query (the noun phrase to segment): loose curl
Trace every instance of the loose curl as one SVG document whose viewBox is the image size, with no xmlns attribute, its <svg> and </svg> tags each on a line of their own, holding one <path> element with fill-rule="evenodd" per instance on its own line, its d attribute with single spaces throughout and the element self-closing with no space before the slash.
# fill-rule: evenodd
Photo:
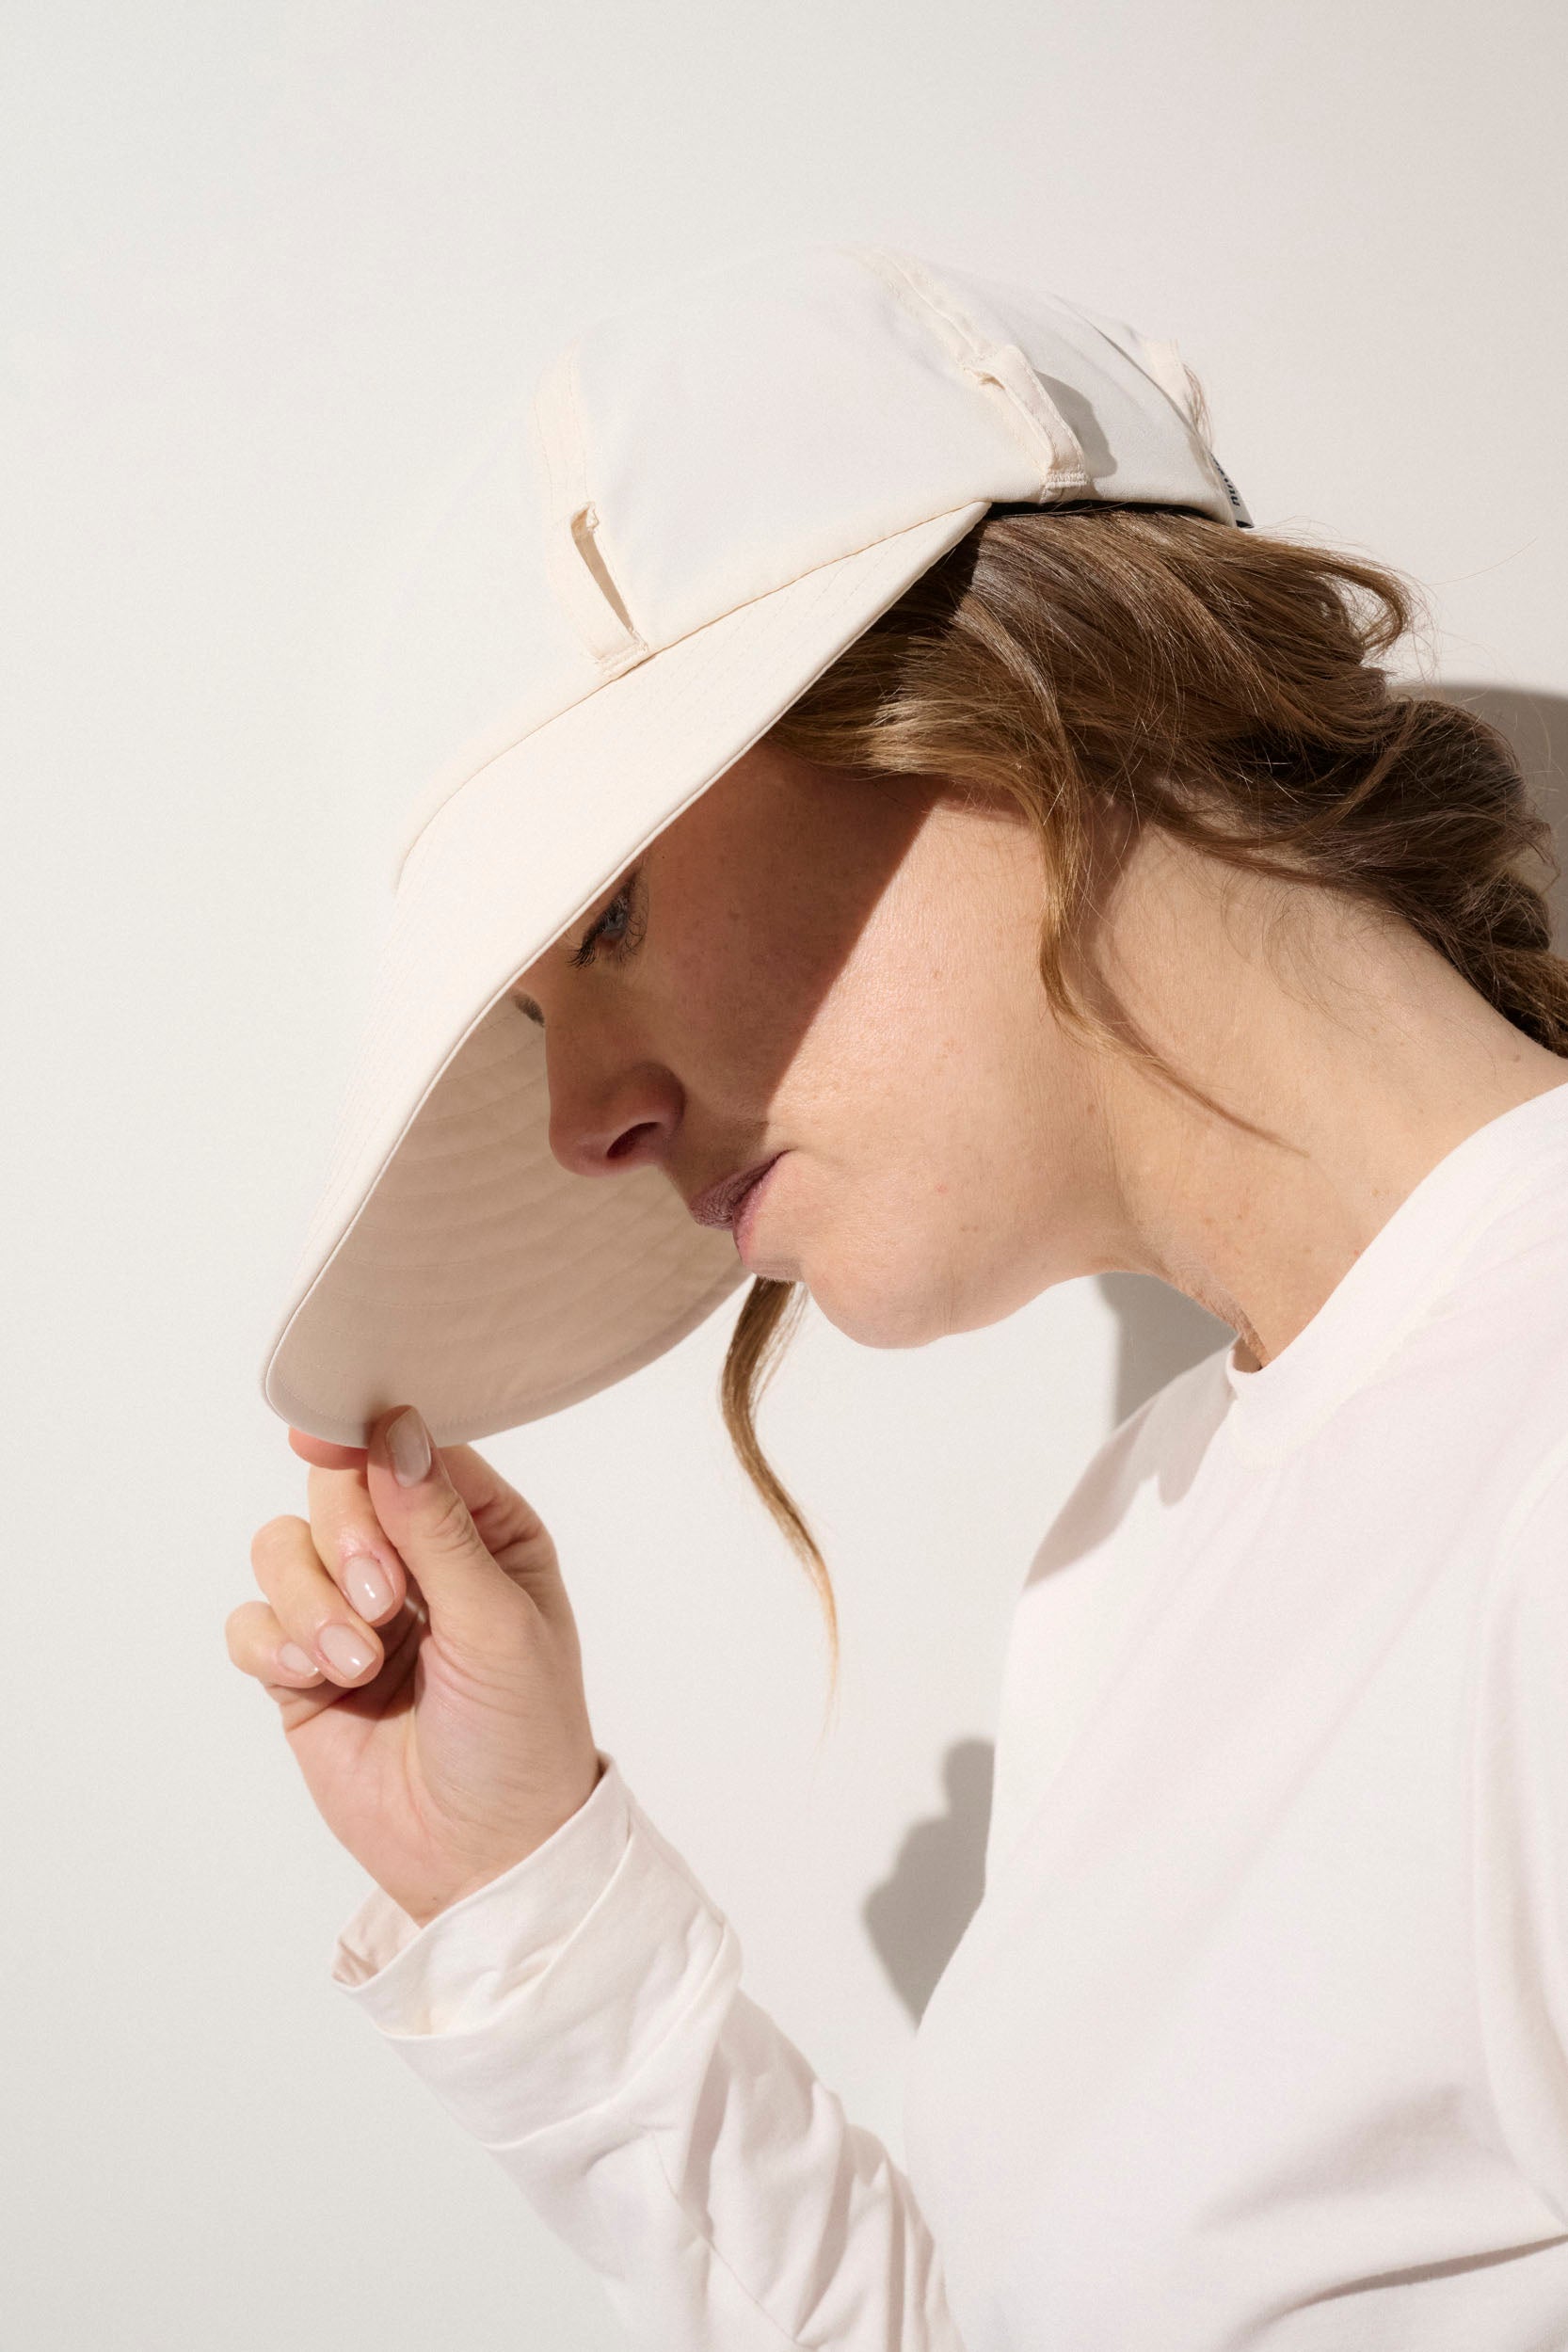
<svg viewBox="0 0 1568 2352">
<path fill-rule="evenodd" d="M 761 740 L 766 745 L 857 776 L 928 775 L 1009 794 L 1035 827 L 1046 859 L 1038 970 L 1059 1018 L 1150 1065 L 1206 1102 L 1155 1050 L 1084 992 L 1073 947 L 1091 905 L 1096 847 L 1110 811 L 1130 840 L 1147 825 L 1236 867 L 1342 892 L 1403 920 L 1505 1017 L 1550 1051 L 1568 1055 L 1568 962 L 1552 952 L 1546 889 L 1559 874 L 1548 822 L 1534 805 L 1507 738 L 1475 713 L 1394 683 L 1381 663 L 1420 613 L 1416 590 L 1374 563 L 1173 509 L 1100 504 L 998 504 L 828 668 Z M 744 1469 L 813 1580 L 824 1616 L 837 1695 L 839 1622 L 826 1564 L 804 1519 L 761 1453 L 755 1409 L 806 1304 L 804 1285 L 755 1278 L 733 1327 L 719 1386 L 725 1424 Z M 1542 884 L 1516 871 L 1529 857 L 1545 869 Z"/>
</svg>

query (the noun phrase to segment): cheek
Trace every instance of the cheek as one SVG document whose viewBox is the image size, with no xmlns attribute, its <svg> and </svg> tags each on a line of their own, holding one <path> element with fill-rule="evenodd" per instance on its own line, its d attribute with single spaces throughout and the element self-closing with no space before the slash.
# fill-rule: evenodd
<svg viewBox="0 0 1568 2352">
<path fill-rule="evenodd" d="M 726 892 L 686 894 L 666 886 L 659 902 L 659 935 L 636 982 L 658 1005 L 673 1058 L 685 1057 L 683 1074 L 700 1091 L 744 1097 L 748 1109 L 763 1108 L 805 1040 L 822 991 L 813 994 L 800 940 L 744 903 L 727 903 Z"/>
<path fill-rule="evenodd" d="M 928 922 L 918 927 L 890 918 L 861 940 L 819 1012 L 800 1066 L 856 1134 L 878 1144 L 872 1158 L 907 1170 L 911 1180 L 955 1189 L 992 1162 L 998 1144 L 1016 1114 L 1017 1095 L 1030 1087 L 1028 1063 L 1039 1041 L 1027 982 L 972 942 L 934 936 Z"/>
</svg>

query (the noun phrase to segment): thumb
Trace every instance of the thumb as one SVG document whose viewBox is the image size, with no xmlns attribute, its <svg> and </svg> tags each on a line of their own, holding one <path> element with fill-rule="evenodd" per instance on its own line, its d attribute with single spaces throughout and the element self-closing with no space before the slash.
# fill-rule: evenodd
<svg viewBox="0 0 1568 2352">
<path fill-rule="evenodd" d="M 480 1535 L 467 1502 L 456 1488 L 417 1410 L 409 1405 L 382 1416 L 374 1426 L 366 1457 L 366 1480 L 376 1514 L 428 1602 L 433 1625 L 440 1632 L 488 1645 L 494 1633 L 498 1599 L 513 1585 Z"/>
</svg>

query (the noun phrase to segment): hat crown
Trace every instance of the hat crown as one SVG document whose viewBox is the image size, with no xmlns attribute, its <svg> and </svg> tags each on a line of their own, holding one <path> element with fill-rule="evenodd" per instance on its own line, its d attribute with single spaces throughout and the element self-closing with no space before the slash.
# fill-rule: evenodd
<svg viewBox="0 0 1568 2352">
<path fill-rule="evenodd" d="M 822 243 L 776 248 L 683 280 L 585 328 L 541 374 L 530 414 L 540 479 L 544 564 L 554 599 L 590 661 L 584 692 L 741 606 L 837 559 L 969 502 L 1098 498 L 1186 504 L 1230 521 L 1240 509 L 1201 438 L 1176 352 L 1051 296 L 990 283 L 879 245 Z"/>
</svg>

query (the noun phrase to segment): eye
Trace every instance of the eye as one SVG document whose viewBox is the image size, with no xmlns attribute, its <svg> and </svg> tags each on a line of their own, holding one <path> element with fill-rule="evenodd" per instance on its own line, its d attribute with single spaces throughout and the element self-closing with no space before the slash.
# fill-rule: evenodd
<svg viewBox="0 0 1568 2352">
<path fill-rule="evenodd" d="M 632 873 L 602 912 L 569 959 L 573 966 L 581 968 L 594 962 L 596 946 L 602 940 L 616 960 L 624 958 L 640 940 L 645 925 L 638 871 Z"/>
</svg>

